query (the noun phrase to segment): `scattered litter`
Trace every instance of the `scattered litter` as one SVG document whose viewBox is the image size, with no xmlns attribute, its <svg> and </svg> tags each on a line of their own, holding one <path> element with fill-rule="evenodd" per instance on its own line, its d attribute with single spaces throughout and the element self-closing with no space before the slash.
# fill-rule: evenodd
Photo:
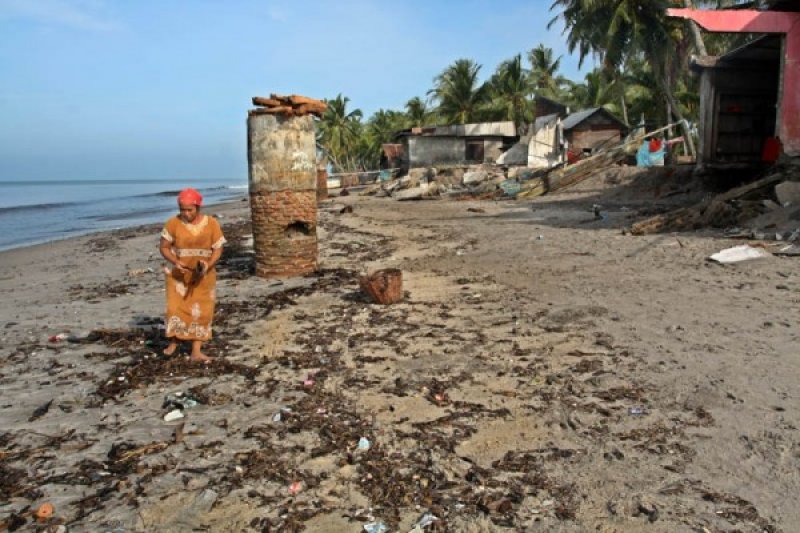
<svg viewBox="0 0 800 533">
<path fill-rule="evenodd" d="M 361 437 L 358 442 L 357 446 L 359 450 L 363 450 L 365 451 L 370 449 L 371 444 L 369 440 L 365 437 Z"/>
<path fill-rule="evenodd" d="M 167 409 L 169 408 L 183 410 L 192 408 L 200 403 L 198 399 L 188 394 L 181 392 L 169 393 L 165 398 L 161 409 Z"/>
<path fill-rule="evenodd" d="M 294 481 L 289 487 L 288 491 L 291 495 L 295 495 L 299 493 L 302 489 L 302 482 L 298 481 Z"/>
<path fill-rule="evenodd" d="M 206 513 L 211 510 L 211 509 L 218 498 L 218 493 L 211 489 L 206 488 L 196 496 L 191 506 L 193 511 L 201 513 Z"/>
<path fill-rule="evenodd" d="M 632 406 L 634 407 L 630 407 L 628 411 L 629 415 L 634 416 L 639 416 L 646 415 L 647 413 L 646 409 L 644 407 L 640 406 Z"/>
<path fill-rule="evenodd" d="M 479 213 L 484 213 L 486 212 L 484 209 L 480 208 L 471 207 L 467 209 L 468 212 Z"/>
<path fill-rule="evenodd" d="M 779 250 L 775 252 L 774 251 L 774 255 L 783 256 L 800 256 L 800 245 L 788 245 L 783 247 Z"/>
<path fill-rule="evenodd" d="M 45 415 L 49 410 L 54 400 L 50 400 L 44 404 L 36 409 L 34 411 L 27 421 L 32 422 Z"/>
<path fill-rule="evenodd" d="M 363 525 L 363 528 L 366 533 L 384 533 L 388 531 L 388 527 L 384 523 L 380 521 L 372 521 L 374 522 L 369 522 Z"/>
<path fill-rule="evenodd" d="M 430 525 L 439 520 L 436 516 L 430 513 L 425 513 L 419 520 L 412 529 L 409 533 L 422 533 L 423 529 Z"/>
<path fill-rule="evenodd" d="M 63 525 L 59 525 L 55 528 L 54 533 L 67 533 L 68 530 L 66 526 L 62 524 Z"/>
<path fill-rule="evenodd" d="M 153 268 L 147 267 L 149 268 L 130 269 L 127 273 L 129 277 L 135 277 L 150 273 L 154 273 L 154 272 Z"/>
<path fill-rule="evenodd" d="M 169 422 L 177 420 L 184 418 L 184 415 L 180 409 L 175 409 L 165 414 L 163 418 L 165 422 Z"/>
<path fill-rule="evenodd" d="M 35 514 L 37 521 L 41 522 L 45 522 L 50 519 L 53 515 L 55 510 L 53 504 L 48 502 L 42 504 L 36 509 Z"/>
<path fill-rule="evenodd" d="M 311 375 L 309 375 L 303 382 L 303 386 L 306 388 L 310 388 L 314 386 L 315 382 L 315 381 Z"/>
<path fill-rule="evenodd" d="M 757 248 L 747 245 L 738 246 L 726 249 L 710 256 L 709 259 L 722 264 L 727 264 L 762 258 L 770 257 L 772 254 L 761 248 Z"/>
<path fill-rule="evenodd" d="M 273 414 L 272 421 L 275 422 L 280 422 L 282 419 L 282 415 L 280 412 Z"/>
<path fill-rule="evenodd" d="M 66 333 L 61 333 L 59 334 L 53 335 L 48 338 L 48 341 L 52 343 L 57 343 L 68 339 L 70 334 Z"/>
</svg>

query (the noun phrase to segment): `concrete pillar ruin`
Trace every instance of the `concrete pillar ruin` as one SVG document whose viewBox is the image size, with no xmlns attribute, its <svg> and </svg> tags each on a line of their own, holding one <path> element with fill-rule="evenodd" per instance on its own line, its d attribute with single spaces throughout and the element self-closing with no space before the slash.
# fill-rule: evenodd
<svg viewBox="0 0 800 533">
<path fill-rule="evenodd" d="M 265 278 L 279 278 L 300 275 L 318 270 L 317 213 L 317 178 L 315 125 L 310 115 L 298 116 L 262 113 L 252 110 L 248 117 L 249 190 L 257 276 Z"/>
</svg>

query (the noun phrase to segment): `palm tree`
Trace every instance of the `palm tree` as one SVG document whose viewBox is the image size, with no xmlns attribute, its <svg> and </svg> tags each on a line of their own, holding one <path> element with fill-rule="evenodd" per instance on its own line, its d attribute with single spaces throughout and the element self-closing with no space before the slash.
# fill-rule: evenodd
<svg viewBox="0 0 800 533">
<path fill-rule="evenodd" d="M 478 76 L 481 66 L 472 60 L 468 59 L 459 59 L 449 66 L 434 79 L 435 86 L 430 92 L 438 102 L 438 113 L 448 124 L 469 123 L 479 119 L 482 106 L 488 101 L 488 88 L 486 84 L 479 83 Z"/>
<path fill-rule="evenodd" d="M 679 120 L 683 120 L 683 115 L 675 99 L 675 89 L 678 76 L 688 57 L 688 40 L 675 22 L 666 19 L 667 0 L 554 0 L 551 9 L 561 9 L 561 13 L 550 24 L 560 17 L 564 20 L 567 36 L 567 40 L 570 51 L 579 50 L 581 62 L 589 53 L 600 55 L 606 69 L 615 70 L 623 67 L 628 59 L 639 54 L 643 55 L 651 65 L 666 105 L 668 115 L 673 115 Z M 688 130 L 684 122 L 684 133 L 692 151 L 695 151 Z"/>
<path fill-rule="evenodd" d="M 495 106 L 500 110 L 501 116 L 504 120 L 510 120 L 514 122 L 518 132 L 531 120 L 531 103 L 529 96 L 533 93 L 528 72 L 523 67 L 520 53 L 513 58 L 505 61 L 500 64 L 490 82 L 491 91 Z"/>
<path fill-rule="evenodd" d="M 361 131 L 361 121 L 363 114 L 359 108 L 348 112 L 347 107 L 350 98 L 339 95 L 331 100 L 326 100 L 328 107 L 321 119 L 319 125 L 318 142 L 330 157 L 335 170 L 354 170 L 356 166 L 356 160 L 354 151 Z"/>
<path fill-rule="evenodd" d="M 420 127 L 424 125 L 430 114 L 427 106 L 427 102 L 417 96 L 412 98 L 405 103 L 406 114 L 411 126 L 414 127 Z"/>
<path fill-rule="evenodd" d="M 560 67 L 561 56 L 554 59 L 554 53 L 552 49 L 541 44 L 530 50 L 527 57 L 531 67 L 530 73 L 533 85 L 537 93 L 546 96 L 556 98 L 558 97 L 566 80 L 557 73 Z"/>
<path fill-rule="evenodd" d="M 409 121 L 407 116 L 402 112 L 394 110 L 389 110 L 379 109 L 376 113 L 371 116 L 367 122 L 367 132 L 374 140 L 378 144 L 390 142 L 395 133 L 407 127 Z"/>
<path fill-rule="evenodd" d="M 603 70 L 596 68 L 585 75 L 584 82 L 573 84 L 570 93 L 570 105 L 579 109 L 583 108 L 604 107 L 615 114 L 618 110 L 616 102 L 617 90 L 618 85 L 616 81 L 608 76 Z"/>
</svg>

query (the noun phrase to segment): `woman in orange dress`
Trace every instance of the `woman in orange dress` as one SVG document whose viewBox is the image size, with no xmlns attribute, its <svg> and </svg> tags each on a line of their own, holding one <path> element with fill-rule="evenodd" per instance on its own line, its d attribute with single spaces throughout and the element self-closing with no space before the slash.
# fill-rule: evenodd
<svg viewBox="0 0 800 533">
<path fill-rule="evenodd" d="M 170 356 L 178 349 L 178 341 L 192 341 L 191 360 L 199 362 L 210 362 L 211 358 L 202 352 L 202 343 L 212 337 L 212 324 L 215 302 L 216 271 L 215 266 L 221 256 L 225 239 L 216 219 L 201 213 L 202 197 L 195 189 L 182 190 L 178 197 L 179 214 L 167 221 L 161 234 L 160 253 L 173 266 L 166 269 L 166 336 L 170 342 L 163 353 Z"/>
</svg>

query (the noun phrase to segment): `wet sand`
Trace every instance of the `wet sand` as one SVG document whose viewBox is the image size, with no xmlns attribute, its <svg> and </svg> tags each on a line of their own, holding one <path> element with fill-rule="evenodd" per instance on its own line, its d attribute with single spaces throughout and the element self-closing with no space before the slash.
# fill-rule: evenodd
<svg viewBox="0 0 800 533">
<path fill-rule="evenodd" d="M 354 196 L 328 200 L 320 210 L 321 272 L 280 283 L 253 278 L 246 203 L 216 208 L 230 244 L 220 265 L 215 336 L 208 352 L 220 359 L 208 368 L 160 356 L 163 287 L 156 226 L 99 234 L 1 254 L 0 454 L 0 520 L 6 526 L 32 527 L 31 511 L 46 500 L 55 504 L 55 516 L 39 529 L 65 524 L 72 531 L 362 531 L 365 523 L 382 520 L 392 531 L 408 531 L 428 512 L 438 518 L 425 531 L 795 531 L 800 524 L 794 496 L 800 491 L 798 313 L 797 259 L 775 257 L 734 266 L 711 265 L 706 256 L 737 243 L 711 232 L 641 237 L 624 236 L 620 229 L 653 209 L 653 195 L 624 183 L 587 183 L 570 192 L 525 202 L 428 201 L 412 203 Z M 402 268 L 406 301 L 386 307 L 369 303 L 358 289 L 357 275 L 380 266 Z M 179 391 L 200 401 L 177 422 L 164 422 L 164 397 Z M 592 204 L 603 203 L 607 219 L 594 219 Z M 47 340 L 58 333 L 73 333 L 77 342 Z"/>
</svg>

